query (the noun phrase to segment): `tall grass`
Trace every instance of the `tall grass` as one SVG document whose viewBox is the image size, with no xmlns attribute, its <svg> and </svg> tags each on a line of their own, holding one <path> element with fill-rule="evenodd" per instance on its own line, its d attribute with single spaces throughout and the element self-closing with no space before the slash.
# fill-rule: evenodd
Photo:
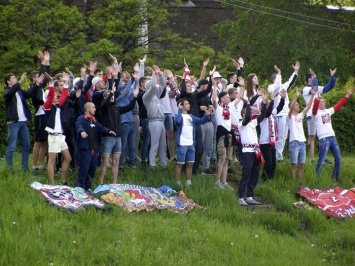
<svg viewBox="0 0 355 266">
<path fill-rule="evenodd" d="M 299 199 L 294 192 L 299 186 L 298 182 L 290 180 L 290 168 L 288 164 L 278 164 L 275 180 L 259 183 L 257 194 L 268 207 L 252 208 L 239 207 L 234 192 L 215 190 L 213 177 L 200 175 L 193 179 L 193 186 L 184 188 L 185 193 L 196 202 L 205 208 L 201 210 L 194 210 L 185 216 L 164 210 L 151 212 L 128 213 L 116 206 L 109 211 L 104 211 L 91 208 L 79 213 L 72 213 L 49 206 L 29 185 L 33 181 L 47 183 L 47 176 L 45 172 L 34 178 L 28 174 L 18 170 L 13 177 L 7 169 L 4 162 L 0 162 L 0 191 L 2 198 L 0 205 L 0 265 L 191 265 L 321 265 L 328 264 L 355 265 L 355 220 L 341 221 L 326 217 L 320 210 L 314 208 L 310 211 L 295 209 L 291 204 Z M 173 171 L 175 165 L 171 164 L 168 168 L 151 171 L 138 169 L 125 169 L 119 176 L 119 182 L 158 187 L 165 184 L 170 185 L 176 189 Z M 331 187 L 331 166 L 325 165 L 322 177 L 318 181 L 314 171 L 315 165 L 307 164 L 304 184 L 312 188 L 322 188 Z M 350 155 L 345 157 L 340 180 L 338 185 L 345 188 L 353 187 L 355 182 L 353 160 Z M 239 165 L 232 165 L 237 174 L 229 178 L 232 182 L 240 179 Z M 72 172 L 68 181 L 72 186 L 76 183 L 76 172 Z M 99 183 L 95 178 L 94 186 Z M 107 175 L 107 183 L 111 179 Z"/>
</svg>

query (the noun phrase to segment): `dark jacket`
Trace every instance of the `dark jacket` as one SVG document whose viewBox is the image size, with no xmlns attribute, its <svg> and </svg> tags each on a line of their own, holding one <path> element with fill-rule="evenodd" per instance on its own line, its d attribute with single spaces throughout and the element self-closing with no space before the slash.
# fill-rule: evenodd
<svg viewBox="0 0 355 266">
<path fill-rule="evenodd" d="M 4 89 L 3 96 L 6 109 L 6 122 L 10 123 L 13 122 L 18 122 L 19 119 L 17 109 L 17 101 L 16 92 L 18 92 L 19 96 L 20 96 L 26 118 L 29 120 L 31 119 L 31 114 L 27 104 L 25 100 L 31 98 L 31 91 L 23 91 L 19 83 L 14 84 L 11 88 L 6 86 Z"/>
<path fill-rule="evenodd" d="M 115 102 L 110 102 L 111 98 L 113 95 L 112 91 L 105 100 L 104 98 L 104 100 L 101 105 L 102 125 L 110 129 L 115 132 L 117 137 L 121 137 L 121 114 L 123 114 L 130 111 L 134 108 L 136 101 L 137 98 L 135 97 L 131 100 L 129 104 L 125 106 L 119 106 L 115 105 Z"/>
<path fill-rule="evenodd" d="M 86 115 L 82 115 L 77 119 L 76 126 L 76 133 L 78 134 L 77 143 L 77 147 L 80 149 L 89 149 L 89 137 L 83 138 L 79 135 L 83 132 L 90 134 L 89 126 L 90 126 L 89 120 L 88 120 Z M 100 132 L 103 135 L 108 135 L 111 130 L 103 126 L 96 120 L 94 116 L 91 117 L 94 122 L 95 126 L 96 136 L 99 136 Z"/>
</svg>

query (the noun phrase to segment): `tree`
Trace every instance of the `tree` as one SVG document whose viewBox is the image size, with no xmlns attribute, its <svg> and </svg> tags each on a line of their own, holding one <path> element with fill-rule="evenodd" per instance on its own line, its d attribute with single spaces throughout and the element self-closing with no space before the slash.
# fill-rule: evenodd
<svg viewBox="0 0 355 266">
<path fill-rule="evenodd" d="M 214 28 L 221 38 L 226 39 L 228 48 L 235 54 L 241 54 L 247 61 L 246 71 L 255 73 L 265 79 L 270 77 L 274 63 L 286 70 L 298 59 L 302 64 L 300 76 L 303 77 L 307 70 L 311 67 L 317 70 L 319 79 L 325 82 L 329 74 L 329 68 L 338 67 L 338 76 L 344 84 L 349 76 L 354 75 L 353 71 L 355 48 L 354 44 L 355 34 L 353 27 L 355 20 L 354 12 L 345 12 L 341 11 L 331 12 L 321 5 L 310 5 L 305 1 L 300 0 L 284 1 L 275 0 L 271 1 L 259 0 L 252 3 L 242 4 L 237 1 L 229 1 L 235 7 L 236 21 L 228 21 L 217 24 Z M 329 21 L 335 21 L 347 24 L 334 23 Z M 341 28 L 344 30 L 338 30 L 334 28 Z M 319 18 L 324 20 L 315 20 Z"/>
<path fill-rule="evenodd" d="M 0 8 L 0 21 L 1 25 L 0 36 L 0 59 L 2 63 L 0 66 L 0 73 L 14 72 L 18 74 L 25 70 L 30 71 L 38 68 L 39 64 L 37 54 L 37 50 L 47 50 L 52 52 L 52 70 L 63 70 L 65 66 L 74 65 L 78 60 L 79 57 L 82 61 L 82 48 L 85 45 L 86 35 L 84 31 L 84 23 L 82 14 L 78 11 L 76 7 L 66 6 L 61 1 L 51 0 L 38 1 L 32 0 L 23 1 L 17 0 L 10 0 L 8 5 L 2 5 Z"/>
</svg>

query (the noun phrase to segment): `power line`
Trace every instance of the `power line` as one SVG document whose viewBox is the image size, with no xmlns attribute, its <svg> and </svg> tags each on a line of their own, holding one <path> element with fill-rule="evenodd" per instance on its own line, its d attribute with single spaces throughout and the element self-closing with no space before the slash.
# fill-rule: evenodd
<svg viewBox="0 0 355 266">
<path fill-rule="evenodd" d="M 309 22 L 302 20 L 281 15 L 268 12 L 255 9 L 249 7 L 241 6 L 234 4 L 228 3 L 224 1 L 215 0 L 215 2 L 217 2 L 231 6 L 235 7 L 252 11 L 259 13 L 268 14 L 268 15 L 283 18 L 295 21 L 306 24 L 322 27 L 336 30 L 349 31 L 347 32 L 355 33 L 355 31 L 353 30 L 346 29 L 332 26 L 324 25 L 312 22 Z"/>
<path fill-rule="evenodd" d="M 273 8 L 265 6 L 263 6 L 252 3 L 239 0 L 233 0 L 233 1 L 242 3 L 244 4 L 256 6 L 265 9 L 267 9 L 278 12 L 281 12 L 295 16 L 303 17 L 312 19 L 317 20 L 323 21 L 331 23 L 340 24 L 353 27 L 354 25 L 349 24 L 347 23 L 339 22 L 331 20 L 315 17 L 302 14 L 297 13 Z"/>
</svg>

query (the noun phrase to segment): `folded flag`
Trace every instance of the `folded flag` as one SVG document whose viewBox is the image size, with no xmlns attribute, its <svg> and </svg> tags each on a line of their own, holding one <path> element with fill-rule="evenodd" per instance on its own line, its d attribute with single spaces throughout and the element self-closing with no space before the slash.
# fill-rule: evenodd
<svg viewBox="0 0 355 266">
<path fill-rule="evenodd" d="M 72 212 L 76 212 L 81 211 L 90 206 L 101 209 L 110 209 L 110 207 L 98 199 L 95 198 L 83 189 L 79 187 L 74 188 L 72 187 L 60 185 L 54 186 L 50 185 L 42 184 L 38 182 L 32 182 L 31 187 L 42 195 L 47 202 L 57 207 L 66 209 Z"/>
<path fill-rule="evenodd" d="M 177 192 L 168 186 L 163 186 L 158 188 L 148 187 L 144 187 L 136 185 L 126 184 L 104 184 L 106 185 L 101 185 L 96 188 L 93 193 L 101 197 L 106 203 L 113 203 L 123 208 L 129 212 L 142 210 L 151 211 L 158 209 L 167 209 L 176 213 L 180 213 L 184 214 L 195 208 L 201 209 L 202 207 L 189 198 L 187 198 L 183 191 Z"/>
</svg>

